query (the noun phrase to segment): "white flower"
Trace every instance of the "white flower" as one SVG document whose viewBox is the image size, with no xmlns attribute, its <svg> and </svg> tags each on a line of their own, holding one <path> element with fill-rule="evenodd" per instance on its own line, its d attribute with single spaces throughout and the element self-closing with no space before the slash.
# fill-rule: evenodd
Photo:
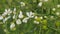
<svg viewBox="0 0 60 34">
<path fill-rule="evenodd" d="M 35 20 L 36 19 L 39 17 L 35 16 Z"/>
<path fill-rule="evenodd" d="M 16 22 L 17 25 L 18 23 L 18 25 L 22 23 L 20 19 L 19 18 Z"/>
<path fill-rule="evenodd" d="M 14 8 L 13 14 L 16 14 L 16 8 Z"/>
<path fill-rule="evenodd" d="M 16 15 L 13 15 L 13 19 L 15 19 Z"/>
<path fill-rule="evenodd" d="M 11 11 L 9 11 L 8 14 L 9 15 L 13 12 Z"/>
<path fill-rule="evenodd" d="M 20 2 L 20 3 L 22 7 L 26 5 L 25 4 L 24 2 Z"/>
<path fill-rule="evenodd" d="M 9 10 L 5 9 L 5 13 L 6 12 Z"/>
<path fill-rule="evenodd" d="M 2 15 L 2 16 L 6 16 L 8 14 L 8 10 L 6 8 L 5 11 Z"/>
<path fill-rule="evenodd" d="M 40 8 L 42 6 L 42 2 L 39 2 L 38 5 Z"/>
<path fill-rule="evenodd" d="M 43 17 L 39 17 L 35 16 L 35 19 L 39 19 L 37 18 L 43 19 Z"/>
<path fill-rule="evenodd" d="M 35 20 L 34 21 L 35 24 L 39 24 L 39 22 Z"/>
<path fill-rule="evenodd" d="M 57 6 L 59 9 L 60 5 L 57 5 Z"/>
<path fill-rule="evenodd" d="M 42 15 L 40 18 L 41 19 L 43 19 Z"/>
<path fill-rule="evenodd" d="M 3 16 L 0 16 L 0 20 L 4 19 L 3 18 Z"/>
<path fill-rule="evenodd" d="M 12 23 L 11 22 L 10 29 L 12 29 L 16 26 L 14 25 L 16 24 Z"/>
<path fill-rule="evenodd" d="M 5 12 L 1 15 L 4 16 L 9 15 L 13 12 L 9 9 L 5 9 Z"/>
<path fill-rule="evenodd" d="M 23 19 L 22 22 L 27 23 L 27 22 L 29 18 L 27 17 Z"/>
<path fill-rule="evenodd" d="M 11 11 L 10 8 L 7 10 L 8 12 Z"/>
<path fill-rule="evenodd" d="M 22 11 L 20 11 L 20 13 L 18 17 L 21 18 L 23 18 L 24 17 L 22 13 Z"/>
<path fill-rule="evenodd" d="M 47 18 L 47 16 L 44 16 L 44 18 Z"/>
<path fill-rule="evenodd" d="M 21 10 L 20 12 L 21 16 L 23 14 Z"/>
<path fill-rule="evenodd" d="M 7 14 L 7 12 L 5 12 L 1 15 L 4 16 L 8 15 Z"/>
<path fill-rule="evenodd" d="M 23 18 L 23 15 L 19 14 L 19 18 Z"/>
<path fill-rule="evenodd" d="M 8 14 L 9 16 L 12 12 L 9 8 L 7 12 L 8 12 Z"/>
<path fill-rule="evenodd" d="M 11 11 L 10 9 L 5 9 L 5 13 L 6 11 L 7 13 Z"/>
<path fill-rule="evenodd" d="M 6 17 L 4 20 L 3 18 L 3 23 L 4 23 L 10 18 L 12 17 L 10 16 Z"/>
<path fill-rule="evenodd" d="M 10 11 L 10 9 L 5 9 L 5 13 L 6 12 Z"/>
<path fill-rule="evenodd" d="M 34 17 L 34 13 L 30 12 L 26 12 L 26 14 L 29 18 L 33 18 Z"/>
<path fill-rule="evenodd" d="M 60 15 L 60 13 L 58 12 L 56 12 L 56 15 Z"/>
<path fill-rule="evenodd" d="M 13 11 L 13 14 L 16 14 L 16 11 Z"/>
<path fill-rule="evenodd" d="M 53 11 L 57 10 L 55 9 L 57 8 L 52 8 Z"/>
<path fill-rule="evenodd" d="M 19 18 L 23 18 L 24 16 L 19 14 Z"/>
<path fill-rule="evenodd" d="M 16 8 L 14 8 L 14 11 L 16 11 Z"/>
</svg>

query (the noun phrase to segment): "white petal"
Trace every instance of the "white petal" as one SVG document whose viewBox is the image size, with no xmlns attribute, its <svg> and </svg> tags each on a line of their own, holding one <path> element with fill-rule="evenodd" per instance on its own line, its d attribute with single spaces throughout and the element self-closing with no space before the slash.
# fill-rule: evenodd
<svg viewBox="0 0 60 34">
<path fill-rule="evenodd" d="M 5 12 L 1 15 L 4 16 L 5 16 L 9 13 Z"/>
<path fill-rule="evenodd" d="M 26 5 L 25 4 L 24 2 L 20 2 L 20 3 L 22 7 Z"/>
<path fill-rule="evenodd" d="M 27 22 L 29 18 L 27 17 L 23 19 L 22 22 L 27 23 Z"/>
<path fill-rule="evenodd" d="M 22 18 L 25 16 L 19 14 L 20 15 L 17 17 Z"/>
<path fill-rule="evenodd" d="M 60 13 L 58 12 L 56 12 L 56 15 L 60 15 Z"/>
<path fill-rule="evenodd" d="M 43 19 L 43 17 L 40 17 L 40 19 Z"/>
<path fill-rule="evenodd" d="M 42 2 L 39 2 L 38 5 L 40 8 L 42 6 Z"/>
<path fill-rule="evenodd" d="M 26 16 L 29 16 L 29 12 L 25 13 L 28 15 Z"/>
<path fill-rule="evenodd" d="M 14 25 L 16 24 L 12 23 L 11 22 L 10 29 L 12 29 L 16 26 Z"/>
<path fill-rule="evenodd" d="M 9 10 L 5 9 L 5 13 L 6 12 Z"/>
<path fill-rule="evenodd" d="M 12 10 L 8 9 L 8 12 Z"/>
<path fill-rule="evenodd" d="M 39 17 L 35 16 L 35 20 L 36 19 Z"/>
<path fill-rule="evenodd" d="M 44 16 L 44 18 L 47 18 L 47 16 Z"/>
<path fill-rule="evenodd" d="M 30 12 L 26 12 L 26 15 L 31 18 L 34 17 L 34 13 Z"/>
<path fill-rule="evenodd" d="M 23 14 L 21 10 L 20 13 L 21 16 Z"/>
<path fill-rule="evenodd" d="M 4 20 L 3 18 L 3 23 L 4 23 L 10 18 L 12 17 L 10 16 L 6 17 Z"/>
<path fill-rule="evenodd" d="M 4 19 L 3 18 L 3 16 L 0 16 L 0 20 Z"/>
<path fill-rule="evenodd" d="M 16 11 L 16 8 L 14 8 L 14 11 Z"/>
<path fill-rule="evenodd" d="M 54 11 L 57 9 L 55 8 L 51 9 Z"/>
<path fill-rule="evenodd" d="M 17 16 L 13 15 L 13 19 L 15 19 L 15 17 Z"/>
<path fill-rule="evenodd" d="M 38 21 L 34 21 L 35 24 L 39 24 L 39 22 Z"/>
<path fill-rule="evenodd" d="M 57 5 L 57 6 L 59 9 L 60 5 Z"/>
<path fill-rule="evenodd" d="M 18 25 L 22 23 L 20 19 L 19 18 L 16 22 L 17 25 L 18 23 Z"/>
</svg>

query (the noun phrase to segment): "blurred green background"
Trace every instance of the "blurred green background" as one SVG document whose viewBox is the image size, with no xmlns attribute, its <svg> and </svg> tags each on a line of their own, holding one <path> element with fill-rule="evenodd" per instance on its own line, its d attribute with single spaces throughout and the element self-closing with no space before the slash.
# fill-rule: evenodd
<svg viewBox="0 0 60 34">
<path fill-rule="evenodd" d="M 60 34 L 60 15 L 56 15 L 56 12 L 59 12 L 60 14 L 60 7 L 58 9 L 57 5 L 59 4 L 60 5 L 60 0 L 49 0 L 46 2 L 44 2 L 44 0 L 42 2 L 43 3 L 41 7 L 39 7 L 37 6 L 39 2 L 41 2 L 40 0 L 0 0 L 0 15 L 6 10 L 4 9 L 9 9 L 9 7 L 12 11 L 15 7 L 17 9 L 17 13 L 16 11 L 17 14 L 21 9 L 23 12 L 23 13 L 31 11 L 37 14 L 39 15 L 37 16 L 43 16 L 43 20 L 40 20 L 44 23 L 36 24 L 33 23 L 34 19 L 32 18 L 33 19 L 29 19 L 29 22 L 25 24 L 26 23 L 22 23 L 22 24 L 18 26 L 17 24 L 16 26 L 16 30 L 11 30 L 9 29 L 10 23 L 11 22 L 15 20 L 11 19 L 10 19 L 6 22 L 8 23 L 2 24 L 2 21 L 0 21 L 0 34 Z M 22 8 L 20 2 L 23 2 L 27 5 L 23 7 Z M 50 16 L 54 16 L 55 17 L 51 19 Z M 56 10 L 54 11 L 51 9 L 56 8 Z M 49 18 L 44 18 L 44 16 L 47 16 Z M 6 30 L 8 32 L 3 32 Z M 5 29 L 5 30 L 4 31 L 4 29 Z"/>
</svg>

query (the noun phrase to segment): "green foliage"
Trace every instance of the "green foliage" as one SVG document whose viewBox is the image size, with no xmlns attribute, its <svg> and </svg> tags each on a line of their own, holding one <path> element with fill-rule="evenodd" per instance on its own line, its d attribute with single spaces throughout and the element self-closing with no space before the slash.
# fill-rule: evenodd
<svg viewBox="0 0 60 34">
<path fill-rule="evenodd" d="M 15 7 L 16 9 L 16 15 L 15 19 L 12 19 L 12 17 L 14 14 L 15 13 L 11 13 L 11 16 L 10 14 L 11 18 L 9 19 L 4 23 L 3 22 L 4 18 L 3 20 L 0 20 L 0 34 L 60 34 L 60 0 L 50 0 L 46 1 L 42 0 L 43 1 L 37 0 L 0 0 L 0 15 L 2 15 L 4 13 L 5 9 L 9 9 L 10 8 L 13 12 Z M 17 17 L 19 13 L 19 11 L 22 11 L 24 15 L 24 16 L 21 20 L 21 21 L 26 17 L 28 16 L 24 13 L 32 11 L 34 14 L 35 12 L 34 16 L 38 16 L 38 18 L 34 19 L 36 17 L 29 19 L 27 23 L 23 23 L 22 21 L 22 24 L 17 25 L 15 21 L 20 18 Z M 12 29 L 10 29 L 11 22 L 12 23 L 16 24 L 14 25 L 16 26 Z M 34 20 L 38 21 L 40 23 L 38 24 L 34 24 Z M 38 5 L 41 1 L 42 2 L 42 6 L 38 6 Z M 3 17 L 3 18 L 8 17 L 8 15 L 4 16 Z M 21 3 L 20 2 L 24 2 L 21 6 Z M 42 15 L 43 18 L 42 19 L 40 18 Z M 25 6 L 24 4 L 25 2 Z M 58 7 L 58 5 L 59 5 L 59 6 Z M 37 22 L 36 21 L 36 23 L 37 23 Z"/>
</svg>

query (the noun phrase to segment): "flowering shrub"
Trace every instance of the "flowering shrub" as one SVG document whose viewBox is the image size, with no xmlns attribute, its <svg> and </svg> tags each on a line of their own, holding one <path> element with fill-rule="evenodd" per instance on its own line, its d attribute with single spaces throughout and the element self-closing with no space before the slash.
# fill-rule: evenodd
<svg viewBox="0 0 60 34">
<path fill-rule="evenodd" d="M 0 34 L 60 34 L 60 0 L 0 0 Z"/>
</svg>

